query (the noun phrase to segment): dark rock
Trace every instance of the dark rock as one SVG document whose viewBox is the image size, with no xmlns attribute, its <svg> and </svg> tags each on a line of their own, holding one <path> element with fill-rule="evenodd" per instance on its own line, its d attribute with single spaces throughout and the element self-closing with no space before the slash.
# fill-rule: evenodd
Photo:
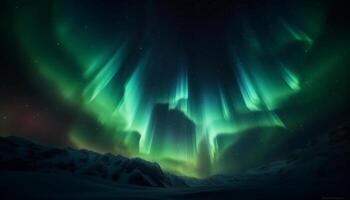
<svg viewBox="0 0 350 200">
<path fill-rule="evenodd" d="M 284 143 L 284 139 L 286 136 L 285 129 L 276 127 L 264 127 L 266 128 L 259 127 L 261 128 L 248 129 L 239 133 L 225 134 L 218 134 L 215 139 L 218 148 L 217 151 L 217 164 L 224 172 L 231 173 L 240 173 L 245 170 L 251 168 L 260 166 L 264 164 L 280 158 L 285 156 L 285 150 L 287 147 Z"/>
<path fill-rule="evenodd" d="M 130 175 L 128 181 L 129 184 L 133 184 L 143 186 L 149 186 L 147 187 L 155 186 L 138 170 L 134 170 Z"/>
<path fill-rule="evenodd" d="M 149 162 L 138 158 L 129 159 L 121 156 L 115 156 L 109 153 L 104 155 L 85 150 L 63 149 L 38 145 L 25 140 L 14 137 L 8 137 L 6 138 L 0 138 L 0 166 L 0 170 L 38 171 L 43 171 L 52 173 L 63 172 L 74 174 L 86 175 L 106 179 L 125 184 L 133 184 L 145 186 L 165 187 L 180 183 L 180 181 L 173 182 L 170 180 L 175 180 L 175 176 L 171 175 L 165 175 L 159 165 L 156 163 Z"/>
<path fill-rule="evenodd" d="M 150 150 L 150 154 L 166 158 L 182 159 L 186 160 L 192 158 L 194 158 L 197 151 L 196 146 L 196 139 L 195 126 L 194 122 L 187 117 L 182 111 L 175 109 L 169 109 L 169 104 L 156 104 L 153 109 L 151 116 L 150 123 L 151 128 L 147 130 L 146 137 L 146 145 L 150 145 L 151 149 Z M 169 154 L 169 152 L 177 152 L 173 154 Z"/>
</svg>

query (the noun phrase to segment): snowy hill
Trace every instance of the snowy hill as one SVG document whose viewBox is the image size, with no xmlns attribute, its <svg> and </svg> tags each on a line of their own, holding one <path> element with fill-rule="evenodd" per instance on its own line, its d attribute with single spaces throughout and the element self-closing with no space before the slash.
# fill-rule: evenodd
<svg viewBox="0 0 350 200">
<path fill-rule="evenodd" d="M 349 142 L 350 124 L 346 123 L 325 134 L 310 140 L 283 159 L 278 160 L 256 167 L 248 169 L 244 172 L 233 175 L 216 175 L 203 180 L 192 178 L 176 176 L 163 171 L 158 164 L 135 158 L 131 159 L 110 154 L 101 154 L 85 150 L 65 149 L 39 145 L 17 137 L 0 138 L 0 186 L 3 195 L 9 199 L 69 199 L 176 199 L 227 199 L 233 197 L 240 199 L 319 199 L 328 197 L 343 198 L 348 197 L 349 173 Z"/>
<path fill-rule="evenodd" d="M 111 180 L 117 183 L 124 184 L 130 184 L 134 185 L 158 187 L 181 186 L 186 185 L 181 179 L 172 175 L 164 173 L 158 164 L 146 161 L 139 158 L 135 158 L 129 159 L 121 156 L 109 154 L 101 154 L 86 150 L 64 149 L 39 145 L 20 138 L 11 136 L 6 138 L 0 138 L 0 170 L 36 171 L 52 173 L 66 173 L 90 176 Z"/>
</svg>

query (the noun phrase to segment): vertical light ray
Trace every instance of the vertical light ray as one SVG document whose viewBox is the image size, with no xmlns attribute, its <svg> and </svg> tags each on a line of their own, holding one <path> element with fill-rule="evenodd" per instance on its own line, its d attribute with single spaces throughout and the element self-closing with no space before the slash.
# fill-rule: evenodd
<svg viewBox="0 0 350 200">
<path fill-rule="evenodd" d="M 313 43 L 313 39 L 307 34 L 303 31 L 297 28 L 298 27 L 293 27 L 289 24 L 283 20 L 282 19 L 282 24 L 286 30 L 290 33 L 293 38 L 298 41 L 302 41 L 306 42 L 307 46 L 306 52 L 307 51 L 312 47 Z"/>
<path fill-rule="evenodd" d="M 260 99 L 252 81 L 247 72 L 244 68 L 242 63 L 237 58 L 236 64 L 238 71 L 238 75 L 237 80 L 238 78 L 238 83 L 244 102 L 246 106 L 249 110 L 254 111 L 261 110 L 260 107 L 261 100 Z"/>
<path fill-rule="evenodd" d="M 143 74 L 147 64 L 147 56 L 146 56 L 140 60 L 136 67 L 136 68 L 131 77 L 126 83 L 122 103 L 119 108 L 116 109 L 115 112 L 119 111 L 123 113 L 126 117 L 128 122 L 128 129 L 133 128 L 137 130 L 141 129 L 139 121 L 144 121 L 144 116 L 140 110 L 144 109 L 146 104 L 144 96 L 143 78 Z"/>
<path fill-rule="evenodd" d="M 300 82 L 298 76 L 293 72 L 287 68 L 283 66 L 282 67 L 282 74 L 285 81 L 291 89 L 295 91 L 299 91 L 300 89 Z"/>
<path fill-rule="evenodd" d="M 169 104 L 170 108 L 177 108 L 179 109 L 188 115 L 189 115 L 188 104 L 189 100 L 188 81 L 188 77 L 186 68 L 182 67 L 177 77 L 177 81 L 175 85 L 175 89 L 173 93 L 171 95 L 169 99 Z"/>
<path fill-rule="evenodd" d="M 230 111 L 228 107 L 227 101 L 225 96 L 224 93 L 221 88 L 219 88 L 220 98 L 222 107 L 223 115 L 224 113 L 224 118 L 225 120 L 229 120 L 231 116 L 230 115 Z"/>
<path fill-rule="evenodd" d="M 90 94 L 92 95 L 88 98 L 90 102 L 95 99 L 98 94 L 107 86 L 118 71 L 122 63 L 125 52 L 126 44 L 123 44 L 116 52 L 101 69 L 86 88 L 85 92 Z"/>
</svg>

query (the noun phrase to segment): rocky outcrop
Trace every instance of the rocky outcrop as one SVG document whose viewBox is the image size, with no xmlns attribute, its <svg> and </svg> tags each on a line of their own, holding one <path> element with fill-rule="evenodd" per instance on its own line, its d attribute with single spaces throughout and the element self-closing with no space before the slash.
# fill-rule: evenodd
<svg viewBox="0 0 350 200">
<path fill-rule="evenodd" d="M 146 145 L 150 145 L 150 153 L 155 156 L 159 157 L 168 158 L 179 160 L 187 160 L 195 157 L 196 151 L 196 128 L 194 122 L 187 117 L 184 113 L 179 110 L 175 109 L 169 109 L 169 104 L 156 104 L 152 112 L 150 121 L 146 136 Z"/>
<path fill-rule="evenodd" d="M 165 174 L 157 163 L 148 162 L 139 158 L 135 158 L 129 159 L 122 156 L 117 156 L 110 154 L 101 154 L 86 150 L 77 150 L 69 148 L 65 149 L 39 145 L 20 138 L 11 136 L 6 138 L 0 138 L 0 170 L 6 170 L 15 171 L 13 170 L 54 173 L 67 173 L 79 175 L 90 176 L 106 179 L 122 184 L 129 184 L 154 187 L 183 186 L 185 183 L 169 174 Z M 176 182 L 171 181 L 176 179 Z"/>
</svg>

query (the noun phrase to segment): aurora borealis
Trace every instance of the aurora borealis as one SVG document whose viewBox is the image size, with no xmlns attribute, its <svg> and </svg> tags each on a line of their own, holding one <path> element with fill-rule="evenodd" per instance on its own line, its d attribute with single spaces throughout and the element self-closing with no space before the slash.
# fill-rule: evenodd
<svg viewBox="0 0 350 200">
<path fill-rule="evenodd" d="M 240 160 L 232 159 L 228 149 L 236 144 L 243 145 L 250 156 L 249 163 L 269 157 L 276 151 L 287 151 L 305 138 L 348 118 L 349 111 L 348 107 L 349 93 L 348 87 L 349 43 L 348 31 L 337 2 L 325 1 L 293 1 L 289 2 L 275 1 L 146 1 L 62 1 L 20 1 L 8 3 L 10 17 L 4 24 L 11 32 L 4 37 L 4 44 L 10 46 L 11 57 L 6 58 L 8 73 L 4 75 L 1 94 L 5 96 L 1 101 L 1 135 L 22 135 L 45 142 L 143 158 L 157 162 L 165 169 L 183 175 L 202 177 L 219 173 L 231 173 L 241 165 Z M 248 143 L 245 139 L 257 134 L 260 142 Z"/>
</svg>

